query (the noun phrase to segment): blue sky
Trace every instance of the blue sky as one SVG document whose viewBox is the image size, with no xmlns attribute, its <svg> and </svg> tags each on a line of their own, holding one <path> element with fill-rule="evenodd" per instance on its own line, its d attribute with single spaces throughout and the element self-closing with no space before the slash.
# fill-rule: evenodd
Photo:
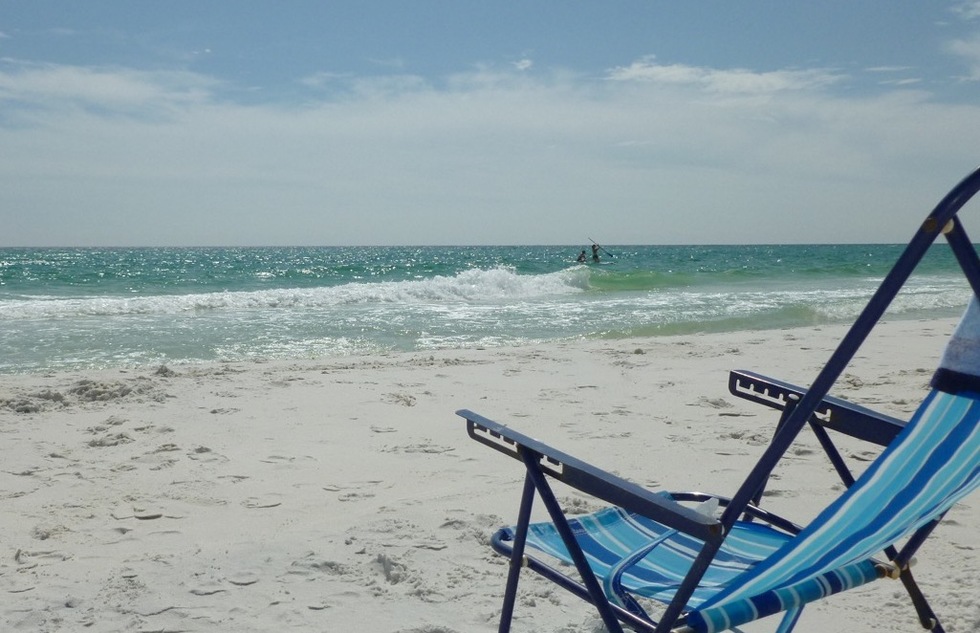
<svg viewBox="0 0 980 633">
<path fill-rule="evenodd" d="M 550 1 L 511 3 L 465 1 L 283 1 L 189 2 L 0 0 L 0 245 L 582 244 L 591 236 L 605 243 L 901 242 L 945 192 L 980 162 L 980 2 L 864 1 Z"/>
</svg>

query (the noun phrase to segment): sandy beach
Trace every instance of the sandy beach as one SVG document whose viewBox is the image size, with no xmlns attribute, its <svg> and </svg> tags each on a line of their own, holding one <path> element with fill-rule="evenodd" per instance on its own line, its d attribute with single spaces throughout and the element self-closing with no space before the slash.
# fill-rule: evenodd
<svg viewBox="0 0 980 633">
<path fill-rule="evenodd" d="M 286 362 L 220 363 L 156 368 L 5 376 L 0 381 L 0 500 L 0 629 L 7 631 L 360 631 L 384 633 L 458 633 L 495 631 L 507 565 L 486 544 L 492 531 L 515 520 L 522 473 L 519 464 L 470 440 L 454 411 L 465 407 L 515 427 L 650 488 L 731 493 L 760 453 L 774 428 L 775 413 L 727 394 L 727 371 L 742 367 L 805 385 L 812 380 L 845 330 L 838 327 L 747 332 Z M 909 417 L 924 393 L 954 320 L 892 322 L 881 327 L 833 393 L 899 417 Z M 954 508 L 918 557 L 917 577 L 950 632 L 980 631 L 980 499 L 976 495 Z M 797 630 L 803 633 L 841 629 L 857 632 L 921 630 L 898 582 L 884 581 L 808 608 Z M 840 491 L 830 466 L 810 436 L 803 436 L 776 474 L 765 503 L 801 522 Z M 523 581 L 514 630 L 556 633 L 603 630 L 590 607 L 527 573 Z M 847 456 L 858 466 L 877 454 L 871 446 L 845 442 Z M 591 510 L 593 502 L 563 491 L 565 505 Z"/>
</svg>

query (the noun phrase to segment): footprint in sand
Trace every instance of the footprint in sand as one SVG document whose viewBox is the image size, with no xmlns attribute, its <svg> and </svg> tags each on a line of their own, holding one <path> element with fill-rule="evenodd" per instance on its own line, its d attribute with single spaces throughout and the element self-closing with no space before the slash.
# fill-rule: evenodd
<svg viewBox="0 0 980 633">
<path fill-rule="evenodd" d="M 733 407 L 734 405 L 724 399 L 720 398 L 713 399 L 702 396 L 695 403 L 688 403 L 688 406 L 695 406 L 719 409 L 725 409 Z"/>
<path fill-rule="evenodd" d="M 350 492 L 348 493 L 344 493 L 338 496 L 338 500 L 342 502 L 357 501 L 359 500 L 372 498 L 377 495 L 370 493 Z"/>
<path fill-rule="evenodd" d="M 192 460 L 204 462 L 224 462 L 229 461 L 227 457 L 218 453 L 213 452 L 209 447 L 202 446 L 198 446 L 187 453 L 187 457 Z"/>
<path fill-rule="evenodd" d="M 239 483 L 251 477 L 244 475 L 237 475 L 231 474 L 233 475 L 219 475 L 217 479 L 227 479 L 231 480 L 231 483 Z"/>
<path fill-rule="evenodd" d="M 204 582 L 189 590 L 191 594 L 197 596 L 209 596 L 228 591 L 227 589 L 220 584 L 214 581 Z"/>
<path fill-rule="evenodd" d="M 93 448 L 112 447 L 133 442 L 135 440 L 126 433 L 118 433 L 103 436 L 89 441 L 86 445 Z"/>
<path fill-rule="evenodd" d="M 303 558 L 292 562 L 288 574 L 309 575 L 314 572 L 334 576 L 343 576 L 351 573 L 351 569 L 347 564 L 332 560 L 326 560 L 322 558 L 314 552 L 310 552 Z"/>
<path fill-rule="evenodd" d="M 277 507 L 282 504 L 281 495 L 277 494 L 270 494 L 257 497 L 249 497 L 242 501 L 240 505 L 250 509 L 265 509 Z"/>
<path fill-rule="evenodd" d="M 160 510 L 155 508 L 134 507 L 130 508 L 118 508 L 109 513 L 113 519 L 120 520 L 134 519 L 142 521 L 148 521 L 160 519 L 166 515 Z"/>
<path fill-rule="evenodd" d="M 108 430 L 112 427 L 119 426 L 126 423 L 126 419 L 115 416 L 111 416 L 106 419 L 104 423 L 87 428 L 85 431 L 91 434 L 102 433 Z"/>
<path fill-rule="evenodd" d="M 14 561 L 18 566 L 18 570 L 31 568 L 36 566 L 41 562 L 57 562 L 70 560 L 71 556 L 65 553 L 53 550 L 26 550 L 18 549 L 14 555 Z"/>
<path fill-rule="evenodd" d="M 297 458 L 293 457 L 275 455 L 271 455 L 264 459 L 258 460 L 264 463 L 277 464 L 284 464 L 293 462 Z"/>
<path fill-rule="evenodd" d="M 322 489 L 328 492 L 335 492 L 340 493 L 337 498 L 342 502 L 347 502 L 368 499 L 375 497 L 375 493 L 364 489 L 372 489 L 383 483 L 381 480 L 369 480 L 361 482 L 352 482 L 340 485 L 334 484 L 324 486 Z"/>
<path fill-rule="evenodd" d="M 423 453 L 432 454 L 447 453 L 455 451 L 455 447 L 443 446 L 432 444 L 411 444 L 411 445 L 387 447 L 381 449 L 381 452 L 390 453 Z"/>
<path fill-rule="evenodd" d="M 54 536 L 66 533 L 71 531 L 67 527 L 62 525 L 48 526 L 37 525 L 31 531 L 32 538 L 39 540 L 46 540 Z"/>
<path fill-rule="evenodd" d="M 390 393 L 385 395 L 385 400 L 390 403 L 408 407 L 413 407 L 416 403 L 416 398 L 410 394 L 402 393 Z"/>
<path fill-rule="evenodd" d="M 237 586 L 248 586 L 259 582 L 259 575 L 250 571 L 239 571 L 229 575 L 226 580 L 231 584 Z"/>
</svg>

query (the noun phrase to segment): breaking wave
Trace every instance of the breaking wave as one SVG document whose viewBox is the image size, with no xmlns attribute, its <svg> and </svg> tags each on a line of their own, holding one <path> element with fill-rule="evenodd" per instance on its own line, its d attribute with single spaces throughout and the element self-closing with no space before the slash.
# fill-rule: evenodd
<svg viewBox="0 0 980 633">
<path fill-rule="evenodd" d="M 247 291 L 232 291 L 188 294 L 136 296 L 25 297 L 0 303 L 0 318 L 9 320 L 90 316 L 155 315 L 215 311 L 241 311 L 255 309 L 327 308 L 333 306 L 377 304 L 407 304 L 507 302 L 580 293 L 588 288 L 588 271 L 579 267 L 551 273 L 534 275 L 519 275 L 511 268 L 500 267 L 489 269 L 470 269 L 451 276 L 438 276 L 410 281 L 354 282 L 333 286 L 309 288 L 283 288 Z"/>
</svg>

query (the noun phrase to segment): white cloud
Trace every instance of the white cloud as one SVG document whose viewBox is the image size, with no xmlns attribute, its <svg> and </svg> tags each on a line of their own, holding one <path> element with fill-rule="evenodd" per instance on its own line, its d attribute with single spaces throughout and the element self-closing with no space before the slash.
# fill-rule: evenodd
<svg viewBox="0 0 980 633">
<path fill-rule="evenodd" d="M 0 101 L 28 103 L 37 108 L 94 107 L 113 110 L 146 111 L 159 111 L 176 104 L 200 103 L 208 100 L 210 91 L 219 83 L 199 74 L 177 71 L 147 72 L 121 68 L 94 68 L 49 64 L 29 64 L 4 59 L 7 70 L 0 72 Z"/>
<path fill-rule="evenodd" d="M 922 83 L 922 78 L 903 78 L 905 79 L 900 79 L 884 80 L 880 82 L 882 85 L 899 86 L 909 86 L 917 84 Z"/>
<path fill-rule="evenodd" d="M 337 83 L 339 81 L 343 81 L 353 78 L 349 73 L 341 73 L 321 71 L 307 76 L 300 79 L 300 83 L 312 88 L 320 88 Z"/>
<path fill-rule="evenodd" d="M 980 34 L 977 34 L 972 37 L 967 39 L 959 39 L 951 41 L 947 46 L 947 50 L 953 54 L 959 57 L 967 64 L 968 70 L 967 79 L 974 81 L 980 80 Z"/>
<path fill-rule="evenodd" d="M 530 69 L 533 65 L 533 60 L 526 58 L 524 58 L 514 63 L 514 67 L 520 71 L 525 71 Z"/>
<path fill-rule="evenodd" d="M 840 77 L 823 70 L 792 70 L 765 72 L 755 72 L 743 69 L 726 70 L 691 66 L 680 64 L 663 65 L 656 62 L 654 57 L 645 57 L 625 67 L 614 68 L 609 73 L 609 78 L 618 81 L 642 81 L 668 84 L 696 86 L 708 91 L 734 93 L 770 93 L 791 90 L 802 90 L 826 86 L 841 81 Z"/>
<path fill-rule="evenodd" d="M 866 68 L 867 72 L 880 73 L 888 73 L 907 72 L 913 70 L 914 68 L 910 66 L 878 66 Z"/>
<path fill-rule="evenodd" d="M 866 68 L 866 72 L 877 75 L 894 75 L 908 73 L 914 70 L 914 67 L 908 66 L 879 66 Z M 910 76 L 912 77 L 897 77 L 877 80 L 880 85 L 887 86 L 904 87 L 922 83 L 922 77 Z"/>
<path fill-rule="evenodd" d="M 956 4 L 951 10 L 960 17 L 966 20 L 970 20 L 980 18 L 980 1 L 976 0 L 968 0 Z"/>
<path fill-rule="evenodd" d="M 836 95 L 828 88 L 837 78 L 816 72 L 757 73 L 654 64 L 649 58 L 612 72 L 618 81 L 598 81 L 572 73 L 536 74 L 480 68 L 434 82 L 409 74 L 367 79 L 316 75 L 308 83 L 343 81 L 349 88 L 304 104 L 239 104 L 220 97 L 214 79 L 189 73 L 147 73 L 123 69 L 0 65 L 0 225 L 23 227 L 2 239 L 17 244 L 512 243 L 517 239 L 535 243 L 575 242 L 601 219 L 605 241 L 616 242 L 866 241 L 905 239 L 905 228 L 977 159 L 979 106 L 937 104 L 927 92 L 902 90 L 858 98 Z M 30 114 L 10 126 L 11 111 Z M 155 116 L 165 104 L 167 116 Z"/>
</svg>

